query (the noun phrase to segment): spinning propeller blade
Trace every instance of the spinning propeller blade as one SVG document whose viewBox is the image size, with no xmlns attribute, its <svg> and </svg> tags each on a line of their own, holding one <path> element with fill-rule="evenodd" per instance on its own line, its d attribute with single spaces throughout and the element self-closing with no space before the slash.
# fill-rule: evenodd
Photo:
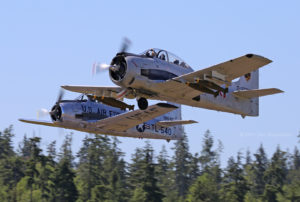
<svg viewBox="0 0 300 202">
<path fill-rule="evenodd" d="M 92 71 L 92 75 L 93 75 L 107 71 L 108 69 L 112 69 L 110 70 L 114 71 L 118 70 L 119 67 L 117 66 L 113 66 L 105 63 L 100 63 L 96 62 L 93 64 Z M 124 37 L 122 42 L 121 45 L 119 52 L 119 53 L 126 52 L 129 48 L 131 44 L 131 41 L 126 37 Z"/>
</svg>

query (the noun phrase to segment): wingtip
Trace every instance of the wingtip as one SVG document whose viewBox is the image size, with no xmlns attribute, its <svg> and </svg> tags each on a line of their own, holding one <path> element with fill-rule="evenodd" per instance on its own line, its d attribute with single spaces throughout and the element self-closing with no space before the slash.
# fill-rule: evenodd
<svg viewBox="0 0 300 202">
<path fill-rule="evenodd" d="M 268 64 L 272 62 L 274 62 L 268 58 L 264 57 L 263 56 L 251 53 L 249 53 L 245 55 L 247 58 L 256 58 L 254 57 L 259 58 L 265 61 L 266 64 Z"/>
<path fill-rule="evenodd" d="M 280 89 L 276 89 L 278 90 L 278 93 L 284 93 L 286 92 Z"/>
<path fill-rule="evenodd" d="M 190 120 L 192 124 L 197 123 L 198 123 L 198 121 L 192 120 Z"/>
</svg>

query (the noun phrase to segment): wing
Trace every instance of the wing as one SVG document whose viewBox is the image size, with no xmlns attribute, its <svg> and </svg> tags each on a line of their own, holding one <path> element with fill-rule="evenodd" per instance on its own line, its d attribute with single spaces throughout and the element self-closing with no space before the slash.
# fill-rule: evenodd
<svg viewBox="0 0 300 202">
<path fill-rule="evenodd" d="M 108 97 L 116 97 L 118 93 L 119 93 L 123 90 L 122 89 L 121 87 L 106 87 L 88 86 L 73 86 L 65 85 L 60 87 L 69 91 L 81 93 L 86 94 L 92 94 L 101 97 L 101 96 Z"/>
<path fill-rule="evenodd" d="M 174 121 L 160 121 L 155 124 L 157 125 L 167 127 L 169 127 L 179 125 L 183 125 L 197 123 L 199 122 L 192 120 L 176 120 Z"/>
<path fill-rule="evenodd" d="M 258 55 L 251 54 L 247 54 L 247 55 L 234 59 L 228 61 L 217 65 L 194 72 L 193 72 L 173 78 L 173 80 L 182 81 L 194 82 L 195 78 L 200 78 L 200 79 L 206 76 L 210 77 L 210 78 L 215 76 L 217 79 L 226 81 L 223 83 L 229 82 L 229 83 L 236 78 L 240 77 L 248 73 L 256 70 L 259 68 L 272 62 L 272 61 L 268 59 Z"/>
<path fill-rule="evenodd" d="M 186 81 L 191 83 L 195 82 L 195 79 L 206 79 L 211 81 L 219 85 L 227 84 L 229 85 L 232 80 L 239 77 L 243 76 L 248 73 L 253 71 L 271 62 L 272 61 L 261 56 L 256 55 L 252 54 L 247 54 L 247 55 L 207 68 L 194 72 L 193 72 L 176 77 L 165 82 L 158 83 L 155 89 L 159 89 L 159 96 L 153 98 L 157 99 L 166 100 L 179 103 L 197 107 L 197 100 L 199 96 L 202 92 L 194 89 L 186 85 Z"/>
<path fill-rule="evenodd" d="M 145 110 L 138 110 L 132 111 L 115 116 L 100 120 L 94 123 L 91 123 L 91 125 L 104 130 L 109 130 L 118 132 L 122 132 L 133 127 L 137 125 L 153 119 L 164 114 L 173 110 L 177 109 L 177 107 L 166 103 L 158 103 L 158 104 L 150 106 Z"/>
<path fill-rule="evenodd" d="M 251 98 L 264 96 L 269 95 L 280 93 L 284 92 L 283 91 L 276 88 L 271 88 L 267 89 L 261 89 L 249 90 L 245 90 L 237 91 L 233 92 L 233 95 L 240 97 L 247 98 Z"/>
<path fill-rule="evenodd" d="M 41 121 L 37 120 L 23 119 L 19 119 L 19 121 L 27 123 L 35 124 L 40 125 L 42 125 L 54 127 L 63 127 L 61 126 L 49 121 Z"/>
</svg>

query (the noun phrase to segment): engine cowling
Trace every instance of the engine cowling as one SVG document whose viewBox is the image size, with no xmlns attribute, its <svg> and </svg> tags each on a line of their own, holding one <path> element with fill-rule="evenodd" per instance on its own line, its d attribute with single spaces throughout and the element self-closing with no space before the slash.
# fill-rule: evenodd
<svg viewBox="0 0 300 202">
<path fill-rule="evenodd" d="M 51 119 L 54 121 L 61 121 L 62 115 L 62 110 L 60 105 L 58 104 L 57 104 L 53 106 L 50 113 Z"/>
<path fill-rule="evenodd" d="M 119 86 L 125 87 L 129 87 L 132 82 L 133 82 L 136 75 L 136 67 L 130 62 L 131 58 L 131 56 L 128 56 L 120 54 L 113 58 L 111 65 L 112 66 L 109 70 L 109 74 L 112 81 L 114 83 Z"/>
</svg>

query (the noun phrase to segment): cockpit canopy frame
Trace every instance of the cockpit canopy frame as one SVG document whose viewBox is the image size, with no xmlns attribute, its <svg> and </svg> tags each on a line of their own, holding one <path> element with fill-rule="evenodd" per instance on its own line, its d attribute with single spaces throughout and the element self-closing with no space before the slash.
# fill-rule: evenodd
<svg viewBox="0 0 300 202">
<path fill-rule="evenodd" d="M 155 48 L 151 48 L 141 53 L 141 55 L 154 58 L 159 58 L 157 59 L 163 60 L 169 63 L 173 64 L 186 68 L 192 68 L 185 62 L 179 57 L 172 53 L 162 49 Z"/>
</svg>

